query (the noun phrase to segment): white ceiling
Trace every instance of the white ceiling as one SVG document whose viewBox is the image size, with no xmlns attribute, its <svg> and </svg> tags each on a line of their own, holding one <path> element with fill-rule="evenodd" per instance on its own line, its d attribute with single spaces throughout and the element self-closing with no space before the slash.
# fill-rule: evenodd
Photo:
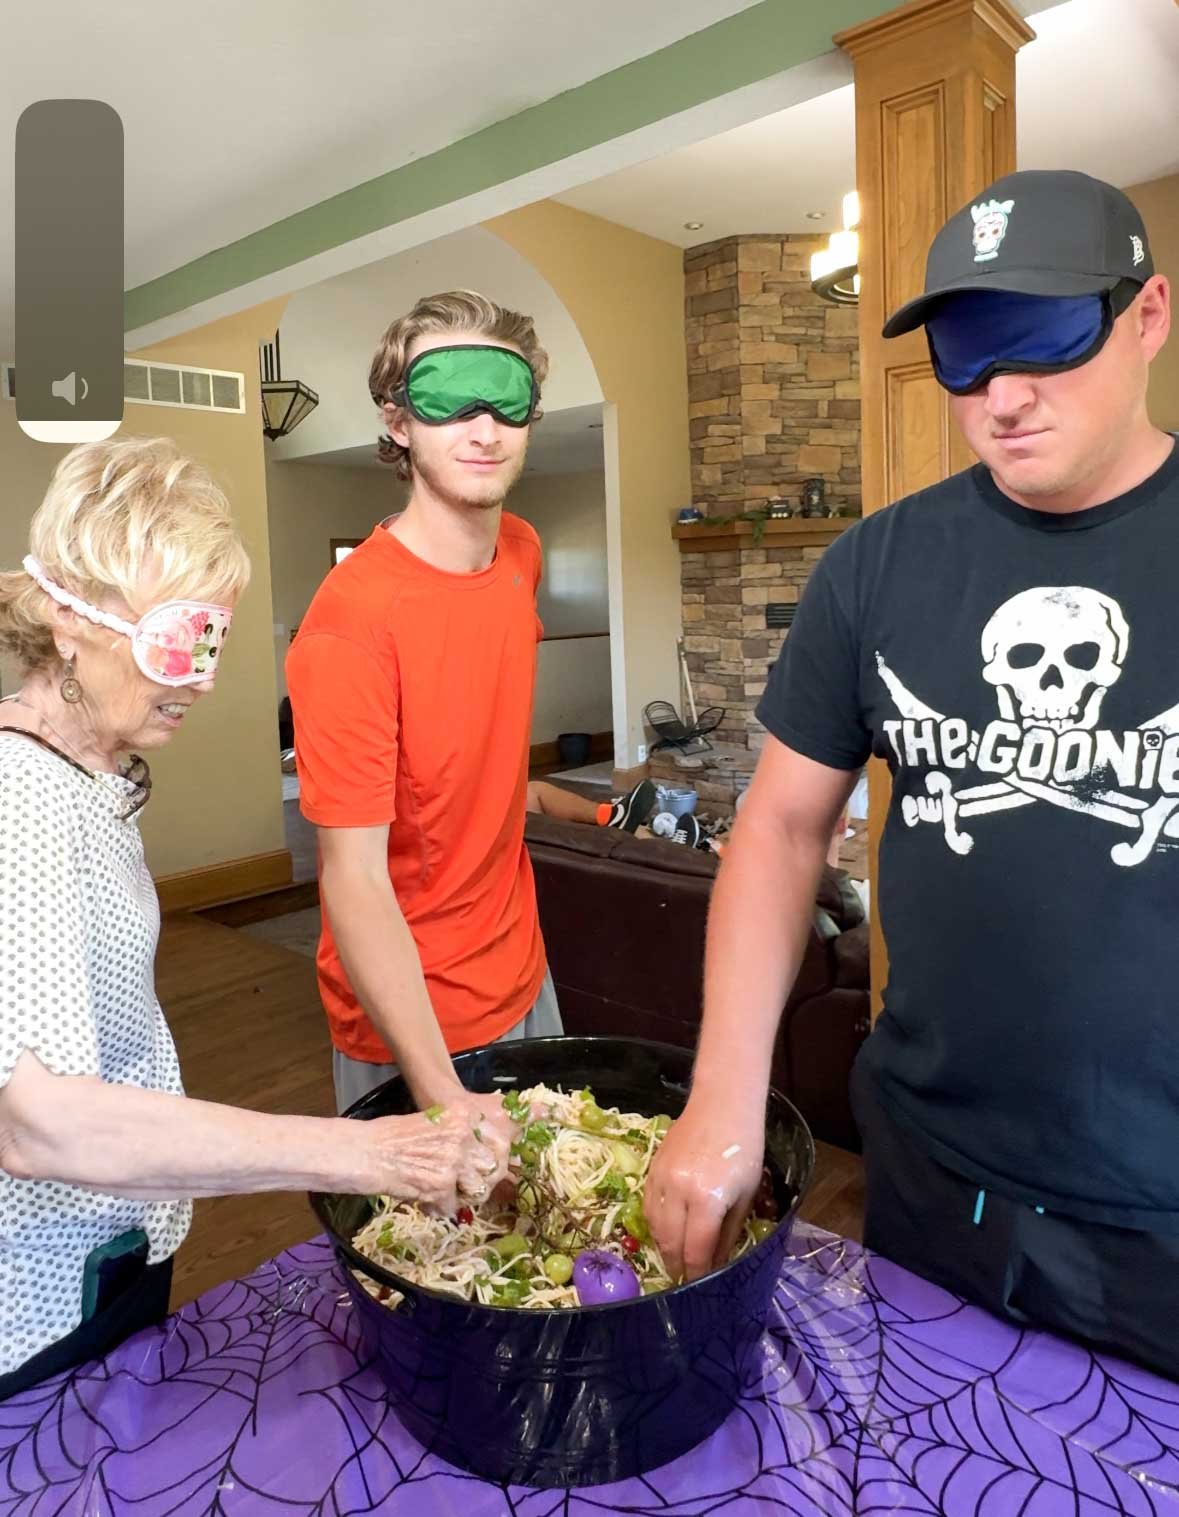
<svg viewBox="0 0 1179 1517">
<path fill-rule="evenodd" d="M 1021 5 L 1038 35 L 1017 56 L 1017 131 L 1020 168 L 1076 167 L 1124 187 L 1179 171 L 1179 9 L 1173 0 L 1069 0 L 1048 10 L 1037 4 Z M 567 204 L 681 246 L 757 231 L 825 231 L 840 226 L 840 198 L 855 182 L 854 100 L 850 85 L 736 129 L 600 179 L 558 197 Z M 822 220 L 807 219 L 810 211 L 824 212 Z M 687 221 L 703 222 L 701 229 L 686 229 Z"/>
<path fill-rule="evenodd" d="M 531 435 L 525 472 L 550 475 L 595 471 L 603 468 L 603 439 L 601 405 L 586 405 L 546 413 L 534 427 Z M 381 469 L 387 467 L 377 462 L 375 443 L 309 455 L 289 460 L 291 464 L 329 464 L 334 466 Z"/>
<path fill-rule="evenodd" d="M 368 0 L 203 0 L 198 13 L 169 0 L 43 0 L 4 5 L 0 68 L 0 205 L 13 205 L 12 137 L 23 107 L 41 98 L 90 97 L 108 101 L 123 119 L 126 143 L 126 285 L 130 288 L 294 212 L 478 131 L 747 8 L 757 0 L 675 0 L 675 4 L 596 0 L 592 6 L 564 0 L 434 0 L 423 6 Z M 0 226 L 0 357 L 11 356 L 12 230 L 8 218 Z"/>
</svg>

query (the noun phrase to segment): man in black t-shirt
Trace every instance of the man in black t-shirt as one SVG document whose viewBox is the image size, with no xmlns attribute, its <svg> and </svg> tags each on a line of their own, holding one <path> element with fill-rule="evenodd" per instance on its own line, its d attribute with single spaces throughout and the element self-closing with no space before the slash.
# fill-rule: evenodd
<svg viewBox="0 0 1179 1517">
<path fill-rule="evenodd" d="M 887 337 L 925 325 L 934 371 L 979 465 L 868 517 L 838 540 L 819 562 L 757 713 L 770 733 L 715 889 L 709 928 L 704 1023 L 691 1100 L 657 1157 L 645 1200 L 667 1263 L 694 1278 L 725 1257 L 762 1172 L 762 1106 L 779 1011 L 798 969 L 825 844 L 860 766 L 874 753 L 894 777 L 877 892 L 891 965 L 883 1013 L 856 1066 L 852 1090 L 866 1149 L 866 1243 L 897 1262 L 1008 1317 L 1062 1331 L 1179 1376 L 1179 931 L 1179 448 L 1147 419 L 1147 370 L 1169 331 L 1168 281 L 1155 274 L 1141 217 L 1120 191 L 1079 173 L 1025 172 L 1004 177 L 942 227 L 929 254 L 925 292 L 889 318 Z"/>
</svg>

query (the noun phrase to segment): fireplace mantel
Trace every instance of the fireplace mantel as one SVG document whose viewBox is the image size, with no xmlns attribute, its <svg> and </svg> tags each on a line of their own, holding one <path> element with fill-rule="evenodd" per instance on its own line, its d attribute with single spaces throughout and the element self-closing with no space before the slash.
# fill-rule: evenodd
<svg viewBox="0 0 1179 1517">
<path fill-rule="evenodd" d="M 859 518 L 838 517 L 834 518 L 770 518 L 763 523 L 758 547 L 827 547 Z M 739 550 L 753 547 L 754 523 L 742 521 L 712 525 L 706 520 L 701 522 L 672 524 L 672 534 L 683 554 Z"/>
</svg>

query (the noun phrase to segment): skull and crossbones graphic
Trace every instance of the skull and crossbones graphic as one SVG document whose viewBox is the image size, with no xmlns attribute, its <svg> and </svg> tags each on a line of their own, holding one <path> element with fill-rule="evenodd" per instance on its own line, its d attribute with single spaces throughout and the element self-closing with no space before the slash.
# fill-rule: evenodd
<svg viewBox="0 0 1179 1517">
<path fill-rule="evenodd" d="M 883 724 L 899 764 L 928 761 L 924 796 L 907 794 L 900 801 L 905 825 L 938 824 L 952 853 L 965 857 L 974 847 L 974 836 L 960 825 L 966 819 L 1044 802 L 1064 810 L 1103 820 L 1137 834 L 1113 846 L 1110 859 L 1123 868 L 1140 864 L 1159 847 L 1179 844 L 1179 704 L 1121 735 L 1100 729 L 1101 706 L 1124 670 L 1130 642 L 1129 626 L 1116 600 L 1102 592 L 1080 586 L 1030 588 L 1004 602 L 986 624 L 981 635 L 982 677 L 995 691 L 999 715 L 980 734 L 961 719 L 938 712 L 910 691 L 877 651 L 877 668 L 902 720 Z M 955 791 L 948 768 L 964 769 L 968 763 L 1002 778 Z M 1128 793 L 1131 788 L 1148 791 L 1146 796 Z M 1121 789 L 1108 785 L 1113 775 Z"/>
</svg>

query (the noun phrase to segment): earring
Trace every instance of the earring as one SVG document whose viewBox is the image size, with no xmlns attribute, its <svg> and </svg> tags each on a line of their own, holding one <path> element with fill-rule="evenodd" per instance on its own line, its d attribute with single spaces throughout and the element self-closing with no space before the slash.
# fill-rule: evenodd
<svg viewBox="0 0 1179 1517">
<path fill-rule="evenodd" d="M 60 684 L 59 691 L 62 698 L 67 704 L 77 704 L 82 700 L 83 692 L 80 682 L 76 679 L 75 668 L 75 661 L 73 657 L 68 657 L 65 662 L 65 674 Z"/>
</svg>

